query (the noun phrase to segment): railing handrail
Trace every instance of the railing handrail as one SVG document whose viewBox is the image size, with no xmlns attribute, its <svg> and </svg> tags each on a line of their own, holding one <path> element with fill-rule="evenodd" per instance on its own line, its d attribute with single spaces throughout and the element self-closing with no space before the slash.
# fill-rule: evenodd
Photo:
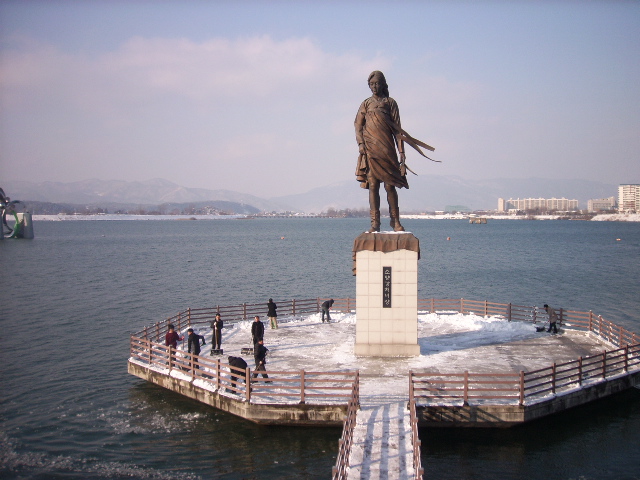
<svg viewBox="0 0 640 480">
<path fill-rule="evenodd" d="M 339 444 L 339 449 L 335 465 L 332 469 L 332 480 L 346 480 L 348 476 L 349 460 L 353 438 L 353 432 L 356 425 L 357 413 L 360 407 L 359 398 L 359 371 L 357 371 L 355 379 L 353 383 L 351 395 L 347 407 L 347 413 L 343 421 L 343 429 L 341 437 L 338 442 Z"/>
<path fill-rule="evenodd" d="M 242 369 L 212 358 L 174 349 L 169 346 L 141 337 L 131 336 L 130 357 L 148 365 L 170 370 L 169 374 L 173 369 L 180 369 L 193 380 L 201 380 L 217 389 L 226 388 L 250 401 L 252 397 L 281 397 L 286 396 L 305 404 L 305 398 L 342 399 L 351 399 L 354 379 L 358 377 L 357 371 L 324 372 L 290 371 L 281 371 L 273 370 L 256 372 L 250 368 Z M 270 389 L 289 390 L 289 392 L 261 392 L 259 388 L 266 379 L 252 376 L 263 373 L 268 374 L 271 382 Z M 243 382 L 244 386 L 235 386 Z"/>
<path fill-rule="evenodd" d="M 421 445 L 421 441 L 419 437 L 418 426 L 418 422 L 415 397 L 413 389 L 415 388 L 412 380 L 413 372 L 409 371 L 409 405 L 410 415 L 411 435 L 413 451 L 414 480 L 423 480 L 424 470 L 422 466 L 420 449 Z"/>
<path fill-rule="evenodd" d="M 179 331 L 186 327 L 207 325 L 212 321 L 216 313 L 221 313 L 224 321 L 232 324 L 250 319 L 256 315 L 266 316 L 266 303 L 244 303 L 236 305 L 208 307 L 196 309 L 190 308 L 164 320 L 147 327 L 133 335 L 154 336 L 158 342 L 163 334 L 164 335 L 169 324 L 173 323 Z M 547 315 L 542 308 L 535 306 L 523 306 L 510 303 L 496 303 L 485 300 L 455 299 L 432 299 L 418 299 L 418 310 L 434 313 L 438 310 L 452 310 L 462 313 L 473 313 L 486 316 L 497 315 L 506 317 L 508 321 L 527 321 L 535 324 L 539 321 L 546 322 Z M 569 329 L 587 331 L 619 347 L 640 342 L 640 336 L 597 315 L 590 311 L 584 312 L 559 308 L 557 309 L 560 324 Z M 277 301 L 279 315 L 291 315 L 319 313 L 322 302 L 328 299 L 319 297 L 314 299 L 297 299 Z M 351 298 L 334 299 L 333 311 L 352 312 L 356 307 L 356 300 Z"/>
</svg>

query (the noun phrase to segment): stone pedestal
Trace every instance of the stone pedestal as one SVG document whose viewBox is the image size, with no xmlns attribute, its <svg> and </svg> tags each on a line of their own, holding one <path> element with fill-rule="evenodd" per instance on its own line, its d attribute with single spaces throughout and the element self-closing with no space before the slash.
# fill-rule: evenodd
<svg viewBox="0 0 640 480">
<path fill-rule="evenodd" d="M 384 232 L 382 233 L 363 233 L 354 241 L 354 272 L 356 276 L 356 335 L 355 354 L 359 356 L 403 357 L 420 355 L 417 333 L 417 279 L 418 275 L 417 262 L 419 258 L 419 241 L 413 234 L 404 232 Z"/>
</svg>

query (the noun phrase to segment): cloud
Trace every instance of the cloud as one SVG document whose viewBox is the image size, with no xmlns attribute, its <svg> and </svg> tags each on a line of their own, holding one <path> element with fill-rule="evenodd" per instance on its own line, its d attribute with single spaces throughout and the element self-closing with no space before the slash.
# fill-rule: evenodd
<svg viewBox="0 0 640 480">
<path fill-rule="evenodd" d="M 4 55 L 2 81 L 4 94 L 13 105 L 28 101 L 33 96 L 24 93 L 42 92 L 39 96 L 56 97 L 88 108 L 101 102 L 113 105 L 149 101 L 160 96 L 177 96 L 196 102 L 216 102 L 221 98 L 245 101 L 266 99 L 272 95 L 299 95 L 314 92 L 316 96 L 328 96 L 335 87 L 327 84 L 327 79 L 349 83 L 366 75 L 373 69 L 390 64 L 388 59 L 377 57 L 365 59 L 353 54 L 336 55 L 325 52 L 308 38 L 292 38 L 279 41 L 266 35 L 236 39 L 216 38 L 201 42 L 183 39 L 148 38 L 136 37 L 129 40 L 115 51 L 93 55 L 82 53 L 72 54 L 66 53 L 53 46 L 25 39 Z M 32 106 L 41 102 L 30 102 Z"/>
<path fill-rule="evenodd" d="M 484 87 L 472 82 L 451 83 L 444 77 L 431 77 L 422 70 L 409 74 L 395 68 L 393 59 L 377 53 L 369 57 L 357 52 L 330 53 L 309 38 L 295 37 L 279 40 L 266 35 L 234 39 L 214 38 L 199 42 L 183 38 L 132 38 L 110 52 L 90 53 L 81 50 L 72 54 L 54 46 L 23 38 L 13 39 L 2 60 L 1 91 L 5 122 L 10 124 L 16 137 L 6 134 L 11 153 L 5 156 L 11 165 L 28 164 L 44 180 L 118 177 L 116 172 L 127 172 L 127 178 L 142 180 L 153 177 L 165 177 L 184 185 L 211 188 L 236 188 L 239 170 L 228 165 L 241 165 L 242 181 L 239 191 L 252 191 L 269 183 L 279 193 L 294 193 L 352 177 L 356 152 L 352 123 L 359 103 L 369 95 L 365 78 L 375 69 L 386 71 L 393 96 L 399 100 L 404 123 L 412 134 L 428 142 L 440 140 L 436 147 L 455 142 L 438 132 L 446 129 L 469 128 L 478 112 L 469 111 Z M 434 173 L 430 165 L 421 171 Z"/>
</svg>

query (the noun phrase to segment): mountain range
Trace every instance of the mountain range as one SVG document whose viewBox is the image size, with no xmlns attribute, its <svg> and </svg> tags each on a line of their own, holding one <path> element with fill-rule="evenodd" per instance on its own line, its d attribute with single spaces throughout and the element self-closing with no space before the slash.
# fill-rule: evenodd
<svg viewBox="0 0 640 480">
<path fill-rule="evenodd" d="M 266 199 L 229 190 L 215 190 L 185 187 L 164 179 L 154 179 L 146 181 L 100 180 L 93 179 L 74 182 L 48 182 L 8 181 L 0 185 L 11 198 L 29 202 L 47 202 L 98 206 L 131 205 L 145 206 L 218 203 L 231 213 L 280 212 L 287 211 L 311 213 L 320 213 L 331 208 L 338 210 L 368 208 L 368 195 L 355 180 L 341 182 L 313 189 L 303 194 L 279 196 Z M 467 179 L 457 176 L 422 175 L 409 177 L 410 188 L 400 190 L 400 207 L 402 213 L 413 213 L 443 210 L 449 206 L 459 206 L 474 210 L 496 210 L 498 198 L 541 198 L 564 197 L 578 200 L 581 208 L 585 208 L 589 199 L 617 196 L 617 185 L 593 181 L 537 178 L 519 179 L 496 178 L 492 179 Z M 381 195 L 384 200 L 384 192 L 381 188 Z"/>
</svg>

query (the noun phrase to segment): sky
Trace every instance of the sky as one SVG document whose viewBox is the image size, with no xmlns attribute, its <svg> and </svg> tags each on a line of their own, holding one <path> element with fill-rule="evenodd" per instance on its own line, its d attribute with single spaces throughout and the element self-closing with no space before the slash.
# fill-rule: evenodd
<svg viewBox="0 0 640 480">
<path fill-rule="evenodd" d="M 430 162 L 408 148 L 407 163 L 418 175 L 456 175 L 468 179 L 529 178 L 583 179 L 611 183 L 640 183 L 640 2 L 634 1 L 336 1 L 124 1 L 3 0 L 0 4 L 0 183 L 17 180 L 70 182 L 91 179 L 142 181 L 161 177 L 187 187 L 231 190 L 267 198 L 307 192 L 311 189 L 353 180 L 358 151 L 353 124 L 358 105 L 370 95 L 366 79 L 372 70 L 384 71 L 391 95 L 398 103 L 404 130 L 436 148 L 431 156 L 442 163 Z"/>
</svg>

